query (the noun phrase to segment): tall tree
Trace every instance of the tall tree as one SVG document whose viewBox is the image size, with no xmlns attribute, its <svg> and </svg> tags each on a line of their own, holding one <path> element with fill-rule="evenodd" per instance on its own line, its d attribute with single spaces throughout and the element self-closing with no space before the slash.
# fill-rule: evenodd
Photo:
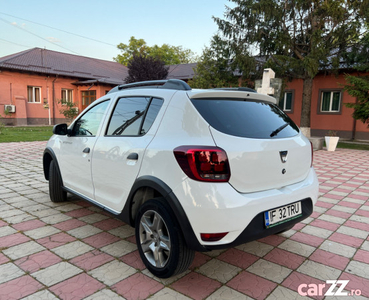
<svg viewBox="0 0 369 300">
<path fill-rule="evenodd" d="M 363 123 L 367 123 L 369 128 L 369 78 L 368 74 L 369 70 L 369 33 L 363 39 L 348 52 L 345 58 L 347 62 L 350 66 L 354 66 L 357 71 L 357 74 L 346 75 L 345 79 L 347 83 L 344 88 L 350 95 L 356 98 L 356 103 L 345 103 L 346 106 L 354 109 L 353 113 L 352 115 L 354 119 L 362 121 Z"/>
<path fill-rule="evenodd" d="M 302 0 L 229 0 L 235 3 L 235 8 L 226 7 L 225 19 L 214 18 L 224 39 L 228 44 L 235 58 L 242 62 L 239 67 L 243 73 L 249 74 L 252 58 L 250 52 L 254 55 L 267 57 L 269 66 L 273 67 L 278 75 L 303 79 L 303 93 L 301 117 L 301 127 L 310 128 L 310 113 L 313 79 L 320 70 L 333 70 L 338 68 L 341 55 L 350 47 L 357 42 L 366 29 L 364 25 L 368 20 L 369 0 L 314 0 L 310 1 Z M 245 47 L 248 51 L 245 55 Z"/>
<path fill-rule="evenodd" d="M 165 67 L 165 62 L 157 58 L 147 56 L 144 54 L 134 54 L 132 60 L 129 61 L 128 66 L 129 70 L 128 71 L 128 75 L 125 79 L 125 82 L 128 83 L 143 81 L 150 80 L 158 80 L 165 79 L 168 74 L 168 67 Z"/>
<path fill-rule="evenodd" d="M 204 88 L 204 89 L 217 87 L 238 86 L 238 80 L 233 71 L 230 65 L 229 52 L 225 46 L 223 42 L 219 37 L 215 36 L 212 41 L 210 47 L 205 47 L 194 70 L 195 75 L 194 75 L 193 79 L 189 81 L 189 85 L 194 88 Z"/>
<path fill-rule="evenodd" d="M 127 66 L 131 59 L 132 60 L 134 55 L 142 54 L 148 57 L 152 57 L 157 58 L 163 61 L 167 65 L 181 64 L 195 62 L 197 58 L 194 52 L 193 53 L 190 49 L 186 49 L 181 46 L 173 46 L 166 44 L 160 46 L 156 45 L 152 46 L 148 46 L 144 39 L 136 39 L 133 35 L 130 39 L 128 44 L 121 43 L 116 47 L 122 52 L 112 59 L 122 64 Z"/>
</svg>

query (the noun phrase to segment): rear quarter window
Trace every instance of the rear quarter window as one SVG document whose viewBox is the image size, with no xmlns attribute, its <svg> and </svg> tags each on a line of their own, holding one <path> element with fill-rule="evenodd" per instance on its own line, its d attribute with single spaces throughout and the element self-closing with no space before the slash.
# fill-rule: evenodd
<svg viewBox="0 0 369 300">
<path fill-rule="evenodd" d="M 210 126 L 223 133 L 239 137 L 263 139 L 285 138 L 294 136 L 298 134 L 299 130 L 295 123 L 282 111 L 274 104 L 265 102 L 239 99 L 192 99 L 191 101 L 203 118 L 208 122 Z"/>
</svg>

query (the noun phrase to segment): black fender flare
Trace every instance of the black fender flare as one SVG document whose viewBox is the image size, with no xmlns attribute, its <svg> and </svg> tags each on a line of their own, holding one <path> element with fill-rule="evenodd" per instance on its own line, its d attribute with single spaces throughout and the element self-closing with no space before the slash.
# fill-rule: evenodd
<svg viewBox="0 0 369 300">
<path fill-rule="evenodd" d="M 200 244 L 195 234 L 187 216 L 182 206 L 177 198 L 171 189 L 168 185 L 158 178 L 153 176 L 148 175 L 137 178 L 131 189 L 125 205 L 122 211 L 118 217 L 133 227 L 134 227 L 134 221 L 131 215 L 131 206 L 133 198 L 135 194 L 140 188 L 144 187 L 148 187 L 152 188 L 160 193 L 163 197 L 166 202 L 173 212 L 178 222 L 187 246 L 191 249 L 202 252 L 204 251 L 208 251 L 204 246 Z"/>
<path fill-rule="evenodd" d="M 61 179 L 62 179 L 60 170 L 57 158 L 56 157 L 55 152 L 50 147 L 46 147 L 43 154 L 43 168 L 44 176 L 46 180 L 49 180 L 49 167 L 52 160 L 55 162 L 57 170 L 59 173 Z M 63 183 L 63 180 L 62 181 Z"/>
</svg>

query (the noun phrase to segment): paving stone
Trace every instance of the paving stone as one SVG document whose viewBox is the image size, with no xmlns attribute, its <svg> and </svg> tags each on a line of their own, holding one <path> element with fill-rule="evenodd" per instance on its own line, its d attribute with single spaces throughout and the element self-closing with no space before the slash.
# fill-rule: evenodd
<svg viewBox="0 0 369 300">
<path fill-rule="evenodd" d="M 208 262 L 199 268 L 197 271 L 198 272 L 208 277 L 216 280 L 222 283 L 226 283 L 239 273 L 241 269 L 237 267 L 221 261 L 216 259 L 213 259 Z"/>
<path fill-rule="evenodd" d="M 346 226 L 341 226 L 336 232 L 343 234 L 344 234 L 355 237 L 363 239 L 365 239 L 367 238 L 369 233 L 365 231 L 358 229 Z"/>
<path fill-rule="evenodd" d="M 292 270 L 269 261 L 262 259 L 260 259 L 257 261 L 247 269 L 248 272 L 253 273 L 260 276 L 261 277 L 275 282 L 280 283 L 290 274 Z"/>
<path fill-rule="evenodd" d="M 128 299 L 145 299 L 150 295 L 155 293 L 163 288 L 163 285 L 152 279 L 142 274 L 136 274 L 126 279 L 121 281 L 113 286 L 112 287 L 117 293 Z"/>
<path fill-rule="evenodd" d="M 41 300 L 39 299 L 46 300 L 55 300 L 60 299 L 53 294 L 47 290 L 43 290 L 41 291 L 40 291 L 28 296 L 29 297 L 22 298 L 22 300 Z"/>
<path fill-rule="evenodd" d="M 108 289 L 104 289 L 86 298 L 83 299 L 86 300 L 107 300 L 105 299 L 114 300 L 124 300 L 126 299 L 118 295 L 114 292 Z"/>
<path fill-rule="evenodd" d="M 339 277 L 341 273 L 341 271 L 337 269 L 309 260 L 307 260 L 296 270 L 299 272 L 310 276 L 324 281 L 327 280 L 334 279 Z"/>
<path fill-rule="evenodd" d="M 81 299 L 91 295 L 96 292 L 96 291 L 105 287 L 102 283 L 84 273 L 83 273 L 59 283 L 49 289 L 62 299 Z"/>
<path fill-rule="evenodd" d="M 307 245 L 294 241 L 290 240 L 286 240 L 286 241 L 279 245 L 278 248 L 280 248 L 293 253 L 306 257 L 310 256 L 314 251 L 315 249 L 314 247 Z"/>
<path fill-rule="evenodd" d="M 352 258 L 356 251 L 356 249 L 352 247 L 348 246 L 338 243 L 331 241 L 325 240 L 320 247 L 320 249 L 336 254 L 349 258 Z"/>
<path fill-rule="evenodd" d="M 96 234 L 101 232 L 103 231 L 91 225 L 86 225 L 81 227 L 80 227 L 67 231 L 67 233 L 79 239 L 82 239 Z"/>
<path fill-rule="evenodd" d="M 136 270 L 129 266 L 121 262 L 115 260 L 111 262 L 110 262 L 92 270 L 88 272 L 88 274 L 109 286 L 121 281 L 126 278 L 136 273 Z"/>
<path fill-rule="evenodd" d="M 191 298 L 185 296 L 169 288 L 165 287 L 158 292 L 156 293 L 152 296 L 146 299 L 153 300 L 191 300 Z M 232 299 L 230 298 L 224 297 L 222 298 L 217 298 L 220 299 Z M 217 299 L 215 298 L 211 298 L 211 295 L 210 297 L 206 299 Z M 224 293 L 223 296 L 226 296 Z M 231 298 L 234 299 L 238 299 L 236 298 Z"/>
<path fill-rule="evenodd" d="M 100 250 L 109 254 L 116 257 L 120 257 L 133 251 L 137 249 L 136 245 L 133 244 L 124 240 L 122 240 L 106 246 L 101 248 Z"/>
<path fill-rule="evenodd" d="M 197 273 L 191 272 L 174 283 L 171 286 L 173 289 L 196 300 L 204 299 L 211 294 L 222 285 L 216 281 Z"/>
<path fill-rule="evenodd" d="M 59 215 L 54 215 L 45 217 L 40 219 L 43 222 L 47 224 L 53 225 L 67 220 L 71 219 L 71 217 L 61 214 L 57 214 Z"/>
<path fill-rule="evenodd" d="M 86 223 L 91 224 L 110 218 L 104 215 L 100 214 L 95 213 L 97 214 L 86 215 L 88 216 L 81 217 L 78 219 Z"/>
<path fill-rule="evenodd" d="M 9 235 L 13 234 L 17 232 L 18 231 L 9 226 L 2 226 L 4 227 L 0 227 L 0 237 L 8 236 Z"/>
<path fill-rule="evenodd" d="M 109 234 L 110 233 L 124 239 L 135 234 L 134 230 L 135 229 L 128 225 L 121 226 L 110 230 L 108 226 L 110 225 L 103 223 L 104 221 L 102 222 L 98 222 L 101 224 L 93 224 L 97 227 L 103 230 L 109 230 Z M 122 223 L 120 222 L 118 222 L 120 223 L 113 221 L 115 222 L 110 222 L 108 223 L 112 223 L 117 225 Z"/>
<path fill-rule="evenodd" d="M 262 257 L 272 250 L 273 248 L 274 247 L 267 244 L 256 241 L 252 241 L 254 242 L 246 243 L 236 247 L 238 249 L 257 256 Z"/>
<path fill-rule="evenodd" d="M 252 298 L 259 299 L 263 299 L 273 291 L 277 286 L 277 284 L 258 276 L 248 272 L 242 272 L 229 282 L 228 281 L 227 286 L 231 288 L 247 295 Z"/>
<path fill-rule="evenodd" d="M 17 278 L 7 282 L 0 285 L 0 299 L 23 299 L 27 296 L 34 293 L 43 287 L 42 285 L 33 278 L 27 275 L 19 278 Z"/>
<path fill-rule="evenodd" d="M 369 272 L 368 265 L 365 263 L 357 261 L 351 261 L 346 268 L 346 272 L 359 276 L 364 278 L 369 279 Z"/>
<path fill-rule="evenodd" d="M 8 263 L 0 265 L 0 283 L 3 283 L 11 280 L 21 276 L 25 274 L 26 273 L 19 268 L 19 267 L 12 263 Z"/>
<path fill-rule="evenodd" d="M 299 295 L 297 292 L 293 291 L 282 286 L 278 286 L 266 299 L 267 300 L 282 300 L 280 299 L 287 300 L 305 300 L 310 298 L 308 297 Z"/>
<path fill-rule="evenodd" d="M 94 249 L 94 248 L 80 241 L 75 241 L 52 249 L 52 251 L 58 255 L 59 256 L 65 259 L 70 259 L 78 256 L 88 252 Z"/>
<path fill-rule="evenodd" d="M 33 241 L 28 241 L 30 242 L 22 243 L 22 244 L 11 247 L 5 250 L 3 250 L 3 253 L 12 259 L 16 259 L 30 255 L 41 251 L 46 249 L 44 247 Z"/>
<path fill-rule="evenodd" d="M 36 278 L 38 281 L 45 285 L 49 287 L 53 285 L 68 279 L 84 271 L 66 262 L 61 262 L 59 263 L 51 266 L 45 269 L 36 272 L 31 275 Z"/>
<path fill-rule="evenodd" d="M 32 229 L 34 230 L 25 231 L 24 234 L 32 238 L 33 239 L 38 239 L 43 238 L 48 236 L 53 235 L 60 232 L 60 230 L 51 226 L 43 226 L 42 228 Z"/>
<path fill-rule="evenodd" d="M 333 231 L 317 227 L 308 225 L 301 229 L 301 232 L 312 235 L 322 238 L 328 238 L 333 232 Z"/>
</svg>

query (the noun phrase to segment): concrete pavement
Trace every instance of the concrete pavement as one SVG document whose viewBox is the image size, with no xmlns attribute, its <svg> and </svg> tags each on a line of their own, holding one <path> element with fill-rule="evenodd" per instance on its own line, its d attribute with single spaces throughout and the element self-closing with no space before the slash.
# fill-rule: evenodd
<svg viewBox="0 0 369 300">
<path fill-rule="evenodd" d="M 139 257 L 132 228 L 100 209 L 82 200 L 71 197 L 69 202 L 56 204 L 49 200 L 47 183 L 43 176 L 41 159 L 46 142 L 0 143 L 0 299 L 214 299 L 336 299 L 369 299 L 369 200 L 369 151 L 339 149 L 334 152 L 318 151 L 314 153 L 314 165 L 321 184 L 319 200 L 312 216 L 286 233 L 269 237 L 230 249 L 205 253 L 197 253 L 193 264 L 187 272 L 176 277 L 164 280 L 153 277 L 145 268 Z M 345 285 L 342 292 L 333 289 L 334 296 L 324 295 L 332 284 Z M 339 297 L 339 293 L 350 293 L 360 295 Z"/>
</svg>

